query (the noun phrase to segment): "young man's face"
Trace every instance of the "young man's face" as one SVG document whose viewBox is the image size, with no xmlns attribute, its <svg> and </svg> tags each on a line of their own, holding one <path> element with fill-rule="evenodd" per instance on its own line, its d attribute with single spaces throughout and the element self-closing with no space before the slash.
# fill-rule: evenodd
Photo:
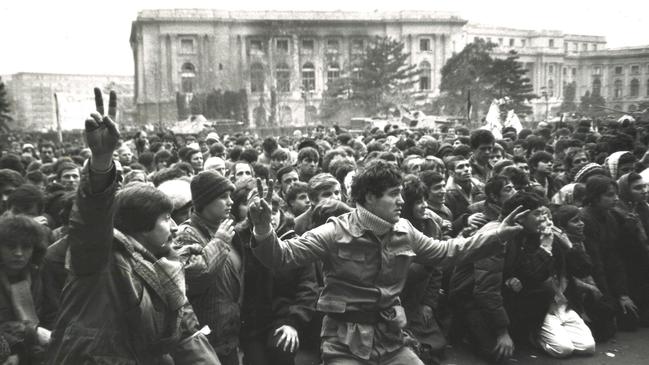
<svg viewBox="0 0 649 365">
<path fill-rule="evenodd" d="M 309 208 L 310 204 L 310 203 L 307 192 L 302 192 L 297 195 L 295 200 L 290 203 L 292 213 L 296 216 L 296 217 L 304 212 Z"/>
<path fill-rule="evenodd" d="M 53 161 L 54 157 L 54 151 L 52 147 L 43 147 L 41 151 L 41 159 L 43 163 L 48 163 Z"/>
<path fill-rule="evenodd" d="M 75 168 L 75 169 L 66 170 L 62 171 L 61 176 L 61 183 L 67 191 L 73 191 L 77 189 L 80 180 L 80 176 L 79 169 Z"/>
<path fill-rule="evenodd" d="M 580 214 L 578 214 L 572 218 L 567 222 L 567 226 L 565 228 L 566 233 L 573 235 L 582 236 L 583 234 L 585 224 L 581 218 Z"/>
<path fill-rule="evenodd" d="M 171 245 L 176 229 L 177 229 L 176 224 L 171 217 L 170 213 L 164 213 L 159 216 L 152 230 L 141 234 L 138 240 L 142 244 L 155 256 L 159 258 L 167 255 L 171 249 Z"/>
<path fill-rule="evenodd" d="M 288 190 L 295 182 L 299 181 L 299 177 L 297 171 L 291 171 L 281 176 L 281 190 L 284 195 L 288 192 Z"/>
<path fill-rule="evenodd" d="M 490 156 L 489 160 L 490 164 L 492 167 L 496 165 L 497 163 L 503 159 L 503 156 L 502 151 L 498 150 L 493 150 Z"/>
<path fill-rule="evenodd" d="M 529 166 L 527 163 L 523 162 L 518 162 L 520 163 L 516 163 L 515 166 L 520 169 L 527 175 L 529 175 Z"/>
<path fill-rule="evenodd" d="M 522 145 L 514 145 L 513 150 L 513 155 L 516 156 L 524 156 L 525 154 L 525 150 Z"/>
<path fill-rule="evenodd" d="M 497 202 L 502 206 L 503 203 L 510 198 L 517 192 L 512 183 L 508 181 L 506 185 L 505 184 L 501 190 L 500 190 Z"/>
<path fill-rule="evenodd" d="M 415 219 L 424 219 L 428 205 L 425 199 L 423 198 L 415 202 L 412 208 L 412 214 Z"/>
<path fill-rule="evenodd" d="M 473 152 L 476 160 L 481 163 L 485 163 L 488 162 L 494 147 L 494 143 L 481 143 Z"/>
<path fill-rule="evenodd" d="M 319 192 L 318 195 L 316 202 L 313 204 L 317 204 L 321 201 L 327 199 L 334 199 L 340 201 L 341 201 L 341 191 L 340 184 L 336 183 L 335 185 L 328 188 Z"/>
<path fill-rule="evenodd" d="M 229 217 L 233 203 L 231 199 L 231 191 L 227 191 L 222 194 L 204 207 L 201 214 L 204 218 L 210 222 L 214 223 L 219 222 Z"/>
<path fill-rule="evenodd" d="M 552 171 L 553 162 L 551 161 L 540 161 L 537 163 L 536 170 L 539 174 L 540 173 L 547 175 L 551 174 L 553 170 Z"/>
<path fill-rule="evenodd" d="M 286 159 L 272 159 L 271 162 L 271 169 L 277 171 L 283 167 L 288 165 L 288 160 Z"/>
<path fill-rule="evenodd" d="M 470 164 L 468 160 L 460 160 L 456 162 L 456 163 L 453 169 L 453 177 L 456 182 L 466 182 L 470 181 L 472 170 Z"/>
<path fill-rule="evenodd" d="M 407 171 L 408 173 L 417 174 L 421 171 L 422 163 L 423 165 L 424 159 L 422 158 L 416 158 L 411 160 L 410 160 L 407 165 Z"/>
<path fill-rule="evenodd" d="M 588 163 L 589 162 L 587 154 L 585 152 L 582 152 L 578 153 L 573 157 L 572 164 L 573 167 L 582 167 Z"/>
<path fill-rule="evenodd" d="M 642 178 L 632 182 L 629 187 L 631 194 L 631 198 L 633 202 L 642 202 L 646 201 L 649 195 L 649 190 L 646 182 Z"/>
<path fill-rule="evenodd" d="M 546 207 L 542 206 L 527 213 L 519 222 L 528 233 L 535 233 L 540 234 L 550 222 L 548 211 Z"/>
<path fill-rule="evenodd" d="M 401 193 L 402 187 L 400 186 L 386 189 L 381 196 L 375 196 L 369 192 L 366 197 L 366 204 L 365 208 L 374 214 L 388 222 L 395 223 L 400 219 L 401 212 L 404 202 Z"/>
<path fill-rule="evenodd" d="M 317 170 L 318 162 L 318 161 L 312 159 L 308 157 L 301 159 L 298 164 L 298 168 L 300 172 L 301 175 L 310 176 L 316 175 L 315 174 Z"/>
<path fill-rule="evenodd" d="M 234 168 L 235 174 L 235 181 L 239 181 L 244 179 L 248 177 L 252 177 L 252 170 L 249 164 L 237 163 Z"/>
<path fill-rule="evenodd" d="M 133 155 L 131 151 L 127 149 L 128 150 L 125 150 L 119 151 L 119 160 L 122 165 L 126 165 L 127 166 L 131 164 Z"/>
<path fill-rule="evenodd" d="M 430 187 L 429 192 L 429 201 L 434 204 L 441 205 L 445 204 L 445 195 L 446 193 L 445 184 L 444 180 L 434 184 Z"/>
</svg>

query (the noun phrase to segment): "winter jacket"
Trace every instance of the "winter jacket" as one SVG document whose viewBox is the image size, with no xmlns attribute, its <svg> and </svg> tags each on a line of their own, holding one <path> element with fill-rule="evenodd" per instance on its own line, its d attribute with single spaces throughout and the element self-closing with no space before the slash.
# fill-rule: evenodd
<svg viewBox="0 0 649 365">
<path fill-rule="evenodd" d="M 114 166 L 108 174 L 97 173 L 86 167 L 83 172 L 76 202 L 72 212 L 70 232 L 68 237 L 70 248 L 70 275 L 61 295 L 60 310 L 52 335 L 48 359 L 50 364 L 141 364 L 152 365 L 164 363 L 171 357 L 176 364 L 219 364 L 214 351 L 205 338 L 198 330 L 198 321 L 184 293 L 182 270 L 178 262 L 165 258 L 157 259 L 133 238 L 113 229 L 112 211 L 117 183 L 117 176 Z"/>
</svg>

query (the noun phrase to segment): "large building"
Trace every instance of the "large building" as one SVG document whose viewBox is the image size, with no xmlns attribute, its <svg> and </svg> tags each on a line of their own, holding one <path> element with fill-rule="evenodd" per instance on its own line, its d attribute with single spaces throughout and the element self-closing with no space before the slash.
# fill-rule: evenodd
<svg viewBox="0 0 649 365">
<path fill-rule="evenodd" d="M 368 42 L 373 36 L 389 36 L 404 42 L 406 51 L 410 53 L 410 64 L 418 66 L 421 81 L 415 86 L 430 97 L 439 95 L 440 69 L 450 57 L 476 38 L 488 39 L 497 44 L 494 55 L 502 58 L 511 50 L 517 50 L 532 81 L 535 93 L 545 96 L 534 101 L 534 118 L 541 119 L 545 111 L 561 104 L 563 86 L 572 81 L 576 83 L 578 99 L 587 90 L 598 90 L 606 99 L 608 106 L 631 111 L 649 97 L 649 47 L 615 50 L 606 49 L 605 37 L 565 34 L 559 31 L 542 31 L 511 29 L 474 25 L 455 15 L 435 12 L 406 11 L 396 12 L 262 12 L 205 10 L 142 10 L 132 25 L 130 41 L 133 52 L 135 69 L 135 105 L 137 122 L 154 124 L 177 121 L 177 93 L 190 98 L 196 93 L 205 93 L 215 89 L 236 91 L 245 90 L 248 97 L 248 114 L 252 127 L 267 127 L 270 110 L 271 90 L 276 92 L 277 126 L 303 125 L 315 122 L 322 96 L 328 82 L 344 74 L 352 74 Z"/>
<path fill-rule="evenodd" d="M 90 75 L 39 73 L 16 73 L 6 79 L 12 100 L 14 122 L 10 127 L 17 130 L 57 130 L 57 113 L 56 108 L 58 103 L 59 119 L 63 130 L 83 128 L 83 122 L 88 116 L 88 111 L 95 110 L 93 88 L 98 87 L 105 91 L 115 90 L 118 95 L 119 101 L 118 105 L 121 123 L 127 125 L 132 124 L 133 118 L 132 102 L 133 98 L 133 76 Z"/>
</svg>

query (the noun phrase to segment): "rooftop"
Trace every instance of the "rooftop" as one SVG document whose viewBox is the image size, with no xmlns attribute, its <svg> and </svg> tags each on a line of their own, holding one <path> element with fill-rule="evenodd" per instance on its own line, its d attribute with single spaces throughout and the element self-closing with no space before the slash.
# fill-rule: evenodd
<svg viewBox="0 0 649 365">
<path fill-rule="evenodd" d="M 399 11 L 375 11 L 361 12 L 337 11 L 231 11 L 212 9 L 149 9 L 138 12 L 137 21 L 158 20 L 209 21 L 217 20 L 230 21 L 309 21 L 355 22 L 360 21 L 382 22 L 399 21 L 403 22 L 440 21 L 459 23 L 463 24 L 467 22 L 455 13 L 445 12 L 417 11 L 413 10 Z"/>
</svg>

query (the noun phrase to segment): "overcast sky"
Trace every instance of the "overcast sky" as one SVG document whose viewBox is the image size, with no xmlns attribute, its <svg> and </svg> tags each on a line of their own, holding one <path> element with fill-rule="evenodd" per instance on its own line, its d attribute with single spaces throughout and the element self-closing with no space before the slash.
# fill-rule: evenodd
<svg viewBox="0 0 649 365">
<path fill-rule="evenodd" d="M 172 1 L 168 0 L 119 0 L 98 2 L 86 0 L 2 0 L 0 4 L 0 75 L 21 72 L 87 73 L 133 75 L 133 60 L 129 42 L 130 27 L 139 10 L 161 8 L 215 8 L 229 10 L 348 10 L 361 11 L 382 10 L 427 10 L 452 11 L 472 22 L 491 25 L 530 29 L 553 29 L 571 33 L 606 36 L 609 47 L 649 45 L 649 30 L 647 15 L 649 0 L 533 0 L 501 0 L 497 1 L 473 0 L 389 0 L 358 1 L 354 4 L 349 0 L 277 0 L 273 1 L 251 0 L 239 0 L 230 2 L 199 0 Z"/>
</svg>

